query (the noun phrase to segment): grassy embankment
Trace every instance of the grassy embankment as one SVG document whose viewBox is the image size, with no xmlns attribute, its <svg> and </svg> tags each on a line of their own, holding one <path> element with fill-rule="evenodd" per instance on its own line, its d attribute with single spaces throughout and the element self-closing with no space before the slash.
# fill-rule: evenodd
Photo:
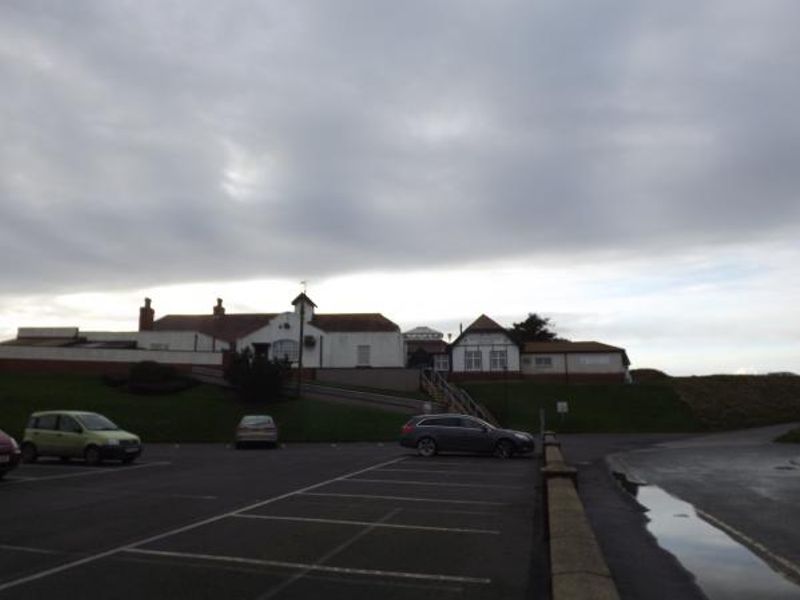
<svg viewBox="0 0 800 600">
<path fill-rule="evenodd" d="M 687 405 L 680 400 L 672 389 L 664 385 L 652 384 L 638 386 L 601 384 L 593 385 L 573 385 L 537 383 L 529 381 L 510 381 L 506 383 L 470 383 L 464 385 L 474 399 L 485 404 L 503 426 L 530 431 L 539 431 L 539 408 L 545 408 L 547 428 L 562 432 L 609 432 L 618 433 L 641 432 L 689 432 L 702 430 L 702 425 L 695 417 Z M 562 419 L 555 410 L 557 401 L 568 401 L 569 413 Z"/>
<path fill-rule="evenodd" d="M 723 375 L 696 377 L 670 377 L 651 370 L 652 376 L 639 378 L 640 383 L 629 385 L 582 385 L 544 384 L 525 381 L 509 381 L 506 388 L 503 383 L 472 383 L 464 385 L 477 401 L 484 402 L 504 425 L 535 431 L 539 426 L 539 408 L 545 408 L 548 427 L 563 432 L 688 432 L 704 430 L 726 430 L 762 426 L 800 420 L 800 377 L 775 376 Z M 569 401 L 569 413 L 562 421 L 555 409 L 557 400 Z M 783 436 L 783 441 L 799 440 L 800 430 Z"/>
<path fill-rule="evenodd" d="M 214 386 L 200 385 L 175 394 L 153 396 L 133 395 L 124 388 L 112 388 L 102 383 L 99 377 L 80 375 L 39 375 L 2 373 L 0 377 L 0 428 L 20 439 L 28 416 L 35 410 L 60 409 L 75 409 L 99 412 L 109 417 L 121 427 L 137 433 L 147 442 L 229 442 L 242 414 L 263 413 L 272 414 L 279 426 L 282 441 L 302 442 L 395 441 L 407 416 L 381 410 L 356 407 L 308 399 L 288 400 L 271 404 L 242 403 L 233 393 Z"/>
<path fill-rule="evenodd" d="M 800 444 L 800 428 L 798 428 L 790 431 L 783 435 L 776 438 L 775 442 L 788 443 L 795 443 Z"/>
</svg>

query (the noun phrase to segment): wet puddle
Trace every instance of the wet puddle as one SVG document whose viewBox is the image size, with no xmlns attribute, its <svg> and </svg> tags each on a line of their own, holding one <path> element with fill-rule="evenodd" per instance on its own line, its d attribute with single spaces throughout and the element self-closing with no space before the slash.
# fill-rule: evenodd
<svg viewBox="0 0 800 600">
<path fill-rule="evenodd" d="M 800 587 L 776 571 L 758 556 L 724 532 L 701 518 L 691 504 L 681 501 L 658 487 L 649 485 L 637 486 L 628 483 L 625 487 L 636 496 L 637 501 L 647 509 L 649 520 L 648 529 L 656 538 L 660 546 L 674 555 L 686 569 L 694 575 L 698 584 L 710 600 L 800 600 Z"/>
</svg>

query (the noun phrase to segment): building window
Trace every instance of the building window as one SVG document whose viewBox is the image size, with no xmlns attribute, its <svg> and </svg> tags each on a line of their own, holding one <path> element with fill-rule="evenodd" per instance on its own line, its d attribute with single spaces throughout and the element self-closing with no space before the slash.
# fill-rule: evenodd
<svg viewBox="0 0 800 600">
<path fill-rule="evenodd" d="M 370 366 L 370 352 L 371 348 L 370 345 L 357 345 L 357 366 Z"/>
<path fill-rule="evenodd" d="M 450 365 L 449 356 L 445 354 L 438 354 L 433 356 L 433 366 L 435 371 L 449 371 Z"/>
<path fill-rule="evenodd" d="M 296 340 L 288 339 L 277 340 L 273 345 L 273 358 L 279 360 L 285 360 L 290 362 L 294 362 L 298 361 L 298 348 L 299 344 Z"/>
<path fill-rule="evenodd" d="M 482 371 L 482 354 L 480 350 L 465 350 L 465 371 Z"/>
<path fill-rule="evenodd" d="M 160 350 L 162 351 L 169 350 L 169 344 L 167 343 L 151 343 L 150 345 L 150 349 L 153 350 Z"/>
<path fill-rule="evenodd" d="M 551 369 L 553 365 L 552 357 L 535 357 L 534 362 L 536 368 L 543 369 Z"/>
<path fill-rule="evenodd" d="M 501 370 L 505 370 L 508 368 L 507 355 L 507 350 L 490 350 L 490 370 L 495 371 Z"/>
</svg>

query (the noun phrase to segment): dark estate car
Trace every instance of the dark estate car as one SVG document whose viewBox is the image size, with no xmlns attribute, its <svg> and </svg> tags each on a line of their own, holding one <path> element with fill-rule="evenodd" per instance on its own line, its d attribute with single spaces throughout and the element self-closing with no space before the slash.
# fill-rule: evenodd
<svg viewBox="0 0 800 600">
<path fill-rule="evenodd" d="M 10 471 L 16 467 L 20 460 L 20 449 L 15 440 L 0 429 L 0 480 Z"/>
<path fill-rule="evenodd" d="M 518 453 L 534 452 L 534 440 L 532 435 L 524 432 L 498 428 L 480 419 L 468 415 L 448 414 L 422 415 L 413 417 L 402 427 L 400 446 L 416 448 L 419 454 L 426 457 L 434 456 L 438 452 L 464 452 L 493 454 L 504 459 Z"/>
</svg>

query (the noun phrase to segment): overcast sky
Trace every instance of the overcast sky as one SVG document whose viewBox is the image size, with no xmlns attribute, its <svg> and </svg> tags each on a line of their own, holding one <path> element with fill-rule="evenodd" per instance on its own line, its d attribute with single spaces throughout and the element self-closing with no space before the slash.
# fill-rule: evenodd
<svg viewBox="0 0 800 600">
<path fill-rule="evenodd" d="M 405 328 L 427 324 L 452 333 L 484 312 L 507 326 L 533 312 L 552 317 L 560 334 L 573 339 L 594 339 L 626 347 L 635 367 L 657 367 L 672 373 L 800 371 L 800 35 L 800 4 L 795 0 L 637 1 L 246 1 L 6 0 L 0 4 L 0 340 L 14 336 L 18 326 L 55 325 L 134 330 L 142 297 L 151 296 L 157 314 L 209 311 L 219 295 L 230 310 L 275 312 L 287 309 L 304 279 L 321 312 L 382 312 Z"/>
</svg>

